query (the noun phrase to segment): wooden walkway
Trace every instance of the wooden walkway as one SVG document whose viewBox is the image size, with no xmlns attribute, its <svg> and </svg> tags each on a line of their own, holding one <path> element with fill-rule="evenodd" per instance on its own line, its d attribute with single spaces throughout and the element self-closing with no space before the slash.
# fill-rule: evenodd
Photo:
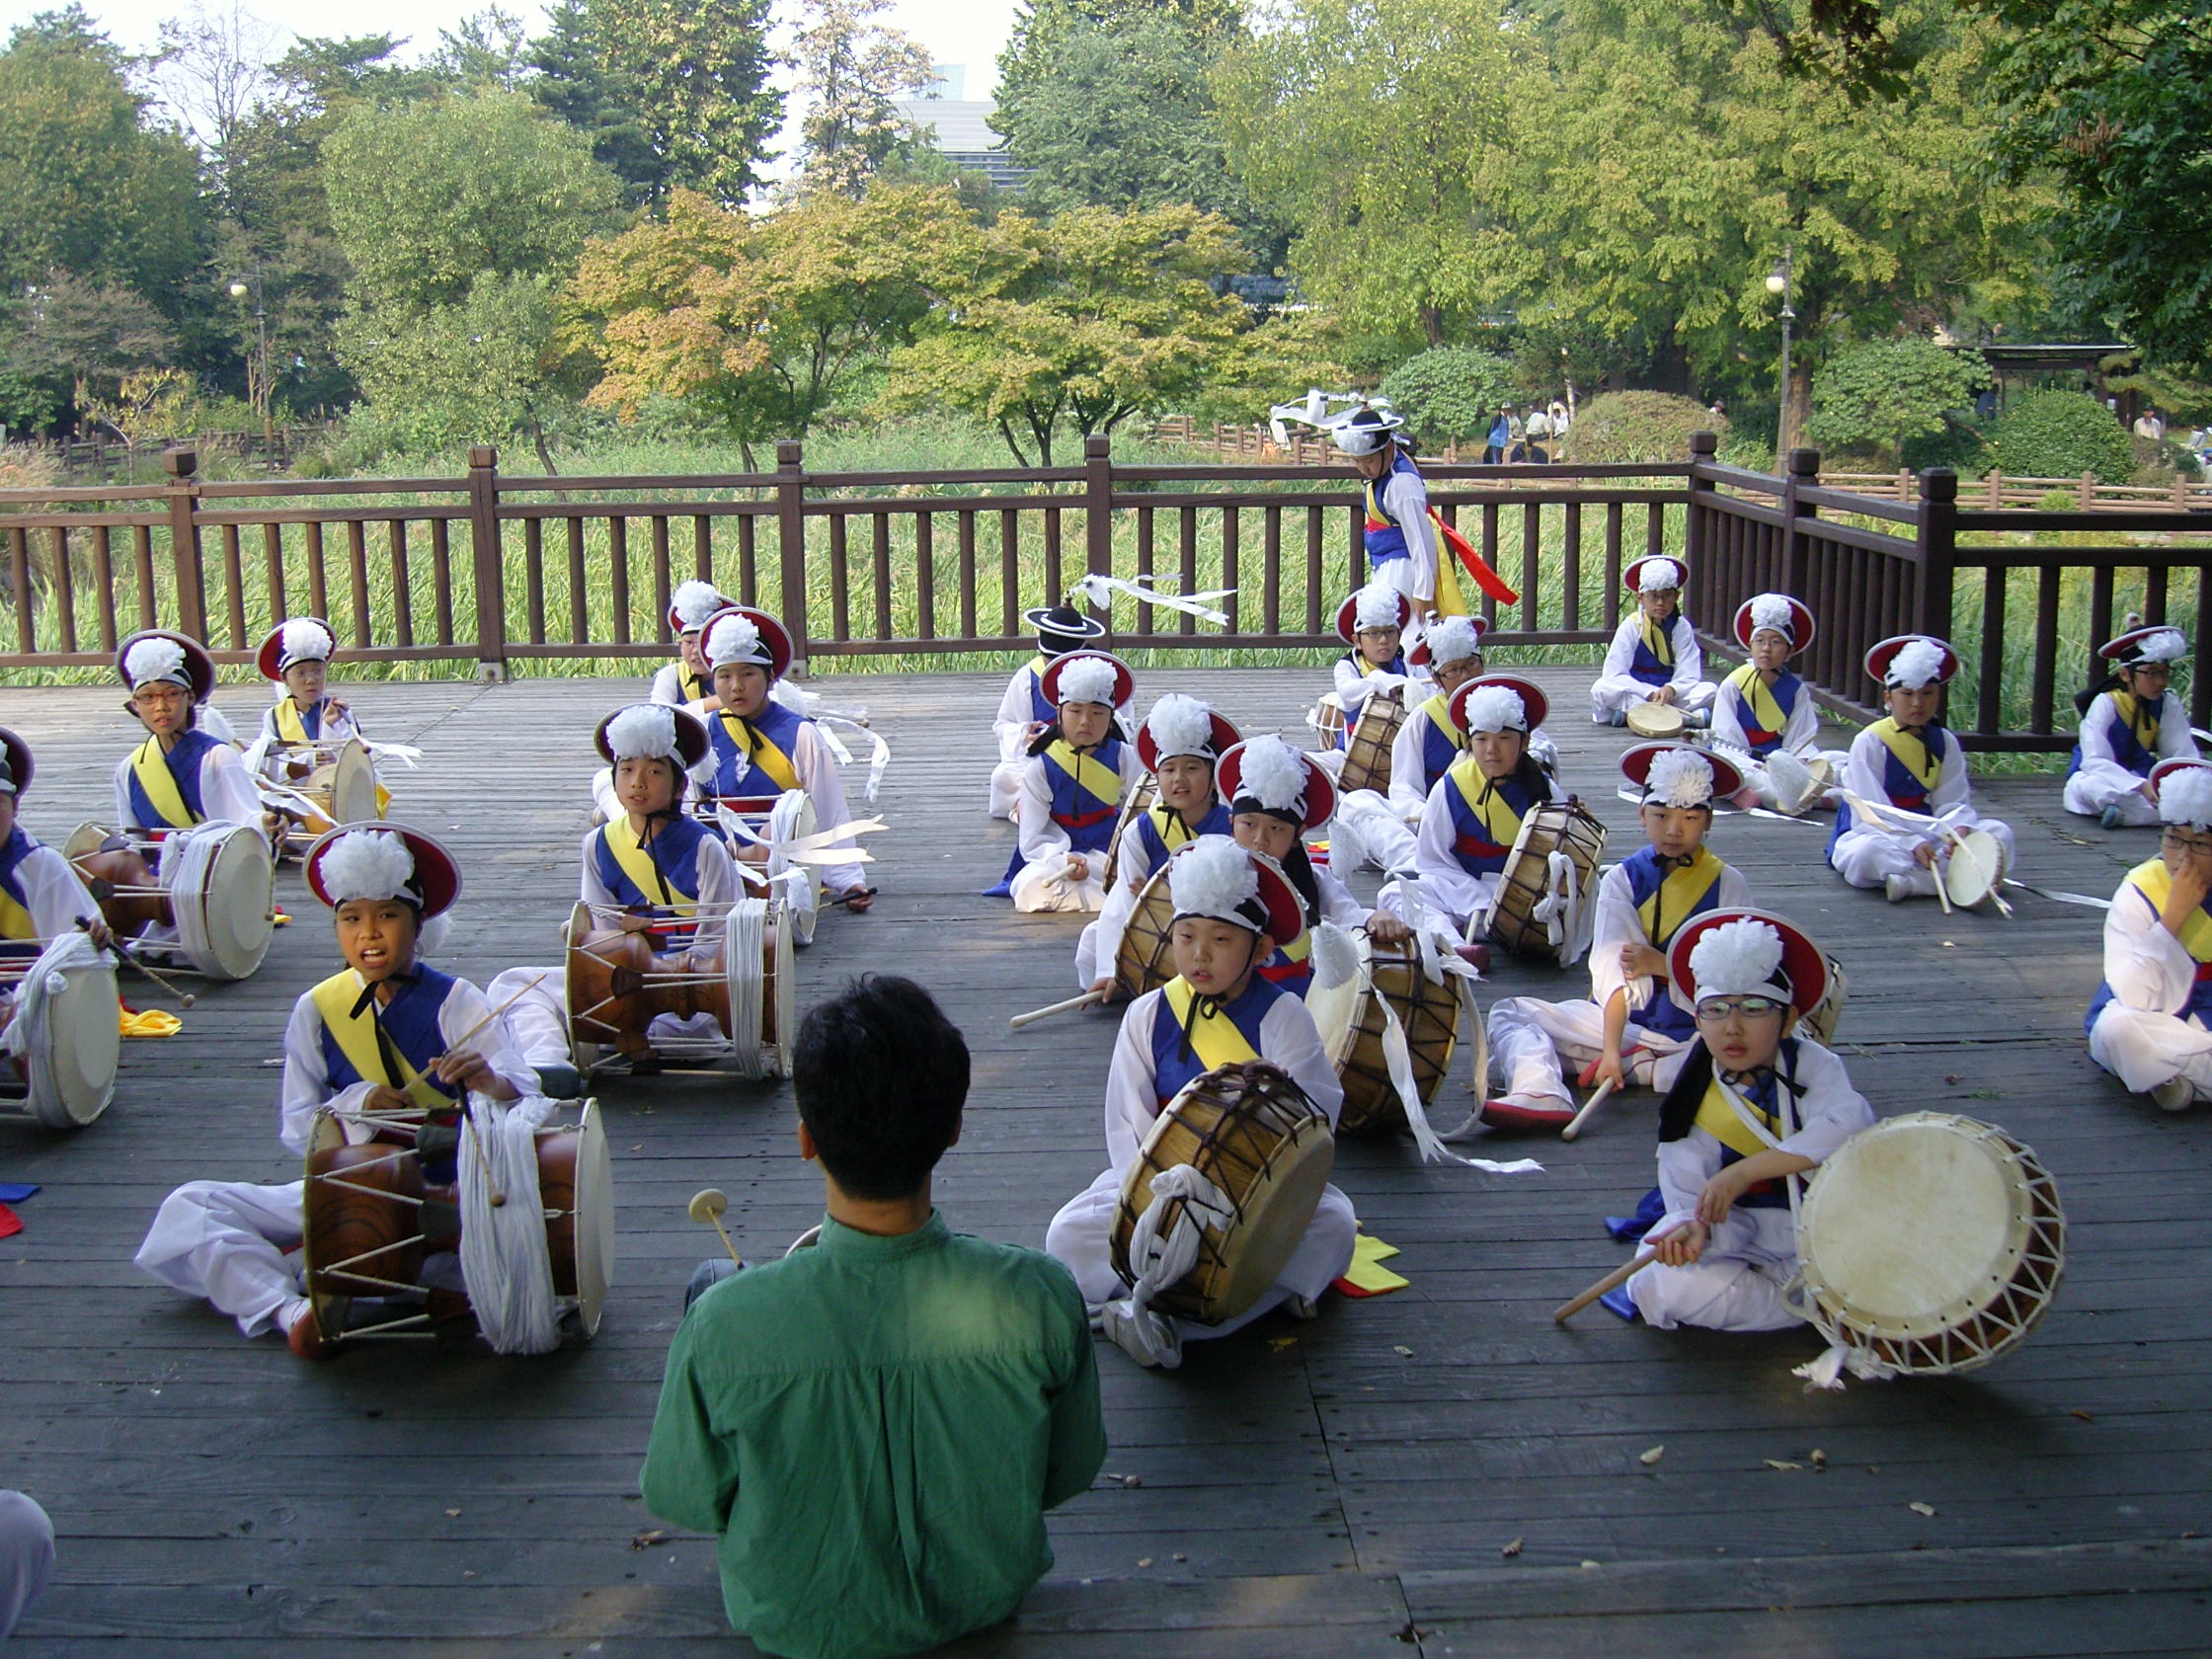
<svg viewBox="0 0 2212 1659">
<path fill-rule="evenodd" d="M 1578 1145 L 1538 1144 L 1545 1173 L 1509 1178 L 1418 1163 L 1407 1143 L 1346 1145 L 1337 1175 L 1371 1231 L 1399 1246 L 1410 1289 L 1194 1348 L 1180 1373 L 1146 1374 L 1101 1351 L 1112 1451 L 1097 1488 L 1053 1517 L 1058 1566 L 1014 1623 L 960 1645 L 964 1655 L 1821 1654 L 2025 1655 L 2203 1652 L 2212 1568 L 2212 1318 L 2206 1304 L 2211 1114 L 2167 1115 L 2127 1097 L 2087 1060 L 2081 1010 L 2098 976 L 2098 913 L 2023 896 L 2013 921 L 1887 906 L 1827 874 L 1816 828 L 1732 817 L 1715 838 L 1765 902 L 1807 925 L 1850 969 L 1842 1049 L 1879 1111 L 1954 1110 L 1994 1119 L 2033 1146 L 2057 1176 L 2071 1230 L 2060 1303 L 2025 1348 L 1977 1375 L 1806 1396 L 1788 1372 L 1818 1340 L 1651 1332 L 1595 1309 L 1562 1333 L 1548 1309 L 1623 1257 L 1599 1224 L 1651 1185 L 1653 1106 L 1638 1095 Z M 720 1185 L 747 1254 L 775 1252 L 820 1214 L 783 1087 L 681 1080 L 607 1089 L 620 1212 L 619 1288 L 594 1345 L 530 1362 L 481 1350 L 367 1350 L 313 1368 L 139 1276 L 129 1259 L 162 1195 L 188 1177 L 296 1178 L 276 1141 L 276 1052 L 290 998 L 330 968 L 328 924 L 289 871 L 278 886 L 295 914 L 255 981 L 214 989 L 171 1041 L 128 1044 L 116 1107 L 77 1138 L 0 1125 L 0 1179 L 42 1183 L 0 1252 L 0 1478 L 44 1502 L 61 1533 L 57 1579 L 16 1644 L 33 1655 L 702 1655 L 751 1651 L 727 1633 L 707 1540 L 657 1536 L 636 1478 L 683 1278 L 715 1242 L 682 1215 L 692 1190 Z M 800 963 L 802 1005 L 858 970 L 899 967 L 929 983 L 964 1027 L 978 1059 L 968 1135 L 941 1171 L 940 1202 L 956 1227 L 1028 1244 L 1100 1164 L 1099 1094 L 1116 1022 L 1093 1014 L 1009 1034 L 1005 1015 L 1071 991 L 1074 918 L 1020 917 L 977 894 L 1001 868 L 1012 830 L 983 816 L 987 725 L 1002 680 L 974 675 L 820 683 L 835 704 L 865 703 L 894 746 L 876 911 L 829 917 Z M 375 734 L 422 746 L 426 768 L 394 778 L 398 814 L 455 847 L 469 882 L 445 966 L 473 977 L 550 957 L 573 892 L 592 723 L 640 687 L 615 680 L 368 686 L 358 699 Z M 133 731 L 112 690 L 0 691 L 0 717 L 40 751 L 26 822 L 48 840 L 110 811 L 110 771 Z M 2052 780 L 1990 783 L 1986 804 L 2016 825 L 2027 880 L 2102 896 L 2153 841 L 2064 817 Z M 1632 811 L 1612 794 L 1620 739 L 1577 718 L 1587 671 L 1543 669 L 1568 778 L 1631 845 Z M 1314 675 L 1203 670 L 1147 674 L 1143 690 L 1196 689 L 1250 730 L 1295 729 Z M 1456 1121 L 1467 1103 L 1462 1059 L 1438 1113 Z M 1564 983 L 1507 966 L 1502 994 Z M 232 687 L 221 700 L 243 727 L 258 694 Z"/>
</svg>

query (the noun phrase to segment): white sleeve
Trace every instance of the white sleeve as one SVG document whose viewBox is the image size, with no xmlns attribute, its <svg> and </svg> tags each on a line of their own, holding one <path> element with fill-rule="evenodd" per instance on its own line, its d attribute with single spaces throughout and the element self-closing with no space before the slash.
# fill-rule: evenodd
<svg viewBox="0 0 2212 1659">
<path fill-rule="evenodd" d="M 145 829 L 134 818 L 129 796 L 128 784 L 133 749 L 118 763 L 114 774 L 114 827 L 118 830 Z"/>
<path fill-rule="evenodd" d="M 1333 687 L 1338 698 L 1348 711 L 1356 710 L 1375 687 L 1375 680 L 1362 672 L 1349 656 L 1338 657 L 1333 667 Z"/>
<path fill-rule="evenodd" d="M 1800 1040 L 1797 1058 L 1798 1080 L 1805 1089 L 1794 1105 L 1800 1128 L 1780 1142 L 1779 1149 L 1820 1165 L 1850 1137 L 1872 1124 L 1875 1118 L 1869 1103 L 1851 1083 L 1841 1059 L 1811 1040 Z"/>
<path fill-rule="evenodd" d="M 680 657 L 675 663 L 665 665 L 655 672 L 648 699 L 654 703 L 679 707 L 687 700 L 683 697 L 681 678 L 683 667 Z"/>
<path fill-rule="evenodd" d="M 2148 897 L 2124 880 L 2114 895 L 2103 928 L 2103 975 L 2117 1001 L 2141 1012 L 2172 1014 L 2184 1007 L 2193 989 L 2195 962 L 2151 907 Z"/>
<path fill-rule="evenodd" d="M 1755 908 L 1755 901 L 1747 880 L 1733 864 L 1724 864 L 1722 875 L 1717 883 L 1716 908 L 1724 909 Z"/>
<path fill-rule="evenodd" d="M 1138 997 L 1125 1014 L 1111 1059 L 1104 1104 L 1104 1130 L 1109 1167 L 1120 1172 L 1130 1169 L 1158 1112 L 1150 1034 L 1163 994 L 1156 988 Z"/>
<path fill-rule="evenodd" d="M 333 716 L 326 710 L 324 725 L 324 741 L 337 744 L 350 740 L 367 741 L 361 729 L 356 712 L 351 704 L 347 704 L 340 713 Z"/>
<path fill-rule="evenodd" d="M 1303 999 L 1287 993 L 1271 1005 L 1262 1022 L 1260 1048 L 1263 1059 L 1283 1068 L 1323 1112 L 1333 1128 L 1338 1119 L 1343 1101 L 1342 1084 L 1321 1046 L 1314 1020 Z"/>
<path fill-rule="evenodd" d="M 1070 850 L 1071 842 L 1067 833 L 1051 819 L 1051 798 L 1043 757 L 1032 757 L 1026 762 L 1020 780 L 1017 799 L 1018 843 L 1025 862 L 1036 863 L 1056 855 L 1065 855 Z"/>
<path fill-rule="evenodd" d="M 344 1112 L 357 1111 L 373 1085 L 361 1080 L 334 1094 L 324 1059 L 321 1038 L 323 1026 L 310 992 L 296 998 L 285 1032 L 280 1107 L 280 1139 L 286 1149 L 304 1155 L 315 1111 L 326 1106 Z"/>
<path fill-rule="evenodd" d="M 100 911 L 75 870 L 58 849 L 40 843 L 19 864 L 17 873 L 23 887 L 35 927 L 41 938 L 55 938 L 74 931 L 79 917 L 98 919 Z"/>
<path fill-rule="evenodd" d="M 712 966 L 721 946 L 727 914 L 740 895 L 734 857 L 720 835 L 711 834 L 700 837 L 695 860 L 693 891 L 697 894 L 696 927 L 688 952 L 695 966 L 704 969 Z"/>
<path fill-rule="evenodd" d="M 1453 850 L 1457 836 L 1448 800 L 1443 792 L 1456 787 L 1448 773 L 1432 788 L 1425 803 L 1416 836 L 1415 868 L 1417 876 L 1440 874 L 1464 879 L 1465 873 Z"/>
<path fill-rule="evenodd" d="M 1343 881 L 1332 870 L 1314 867 L 1313 871 L 1318 895 L 1321 919 L 1346 929 L 1353 929 L 1365 924 L 1372 912 L 1357 900 Z"/>
<path fill-rule="evenodd" d="M 1821 717 L 1810 686 L 1800 681 L 1799 695 L 1786 721 L 1781 738 L 1781 748 L 1792 754 L 1818 749 Z M 1716 703 L 1713 719 L 1714 732 L 1717 736 L 1719 725 L 1719 711 Z"/>
<path fill-rule="evenodd" d="M 439 1012 L 438 1023 L 448 1051 L 464 1045 L 475 1050 L 498 1075 L 508 1082 L 520 1097 L 539 1094 L 538 1076 L 513 1045 L 505 1020 L 487 1018 L 491 1009 L 482 991 L 471 982 L 457 977 Z"/>
<path fill-rule="evenodd" d="M 1426 741 L 1432 723 L 1425 713 L 1416 708 L 1402 724 L 1393 740 L 1391 754 L 1391 779 L 1388 794 L 1388 806 L 1399 819 L 1412 820 L 1421 814 L 1426 802 L 1425 776 Z"/>
<path fill-rule="evenodd" d="M 1887 748 L 1869 728 L 1856 736 L 1850 749 L 1845 777 L 1845 791 L 1878 806 L 1889 801 L 1883 776 Z M 1912 830 L 1894 830 L 1881 824 L 1861 820 L 1855 814 L 1854 828 L 1902 838 L 1909 843 L 1934 837 Z"/>
<path fill-rule="evenodd" d="M 829 750 L 818 727 L 809 719 L 800 726 L 793 756 L 794 768 L 813 802 L 819 827 L 824 830 L 836 829 L 850 822 L 837 762 Z M 836 863 L 818 866 L 824 885 L 833 893 L 843 894 L 868 885 L 867 865 L 859 863 Z M 853 842 L 849 836 L 822 844 L 821 851 L 851 849 Z"/>
<path fill-rule="evenodd" d="M 1559 780 L 1559 754 L 1556 745 L 1540 726 L 1536 731 L 1530 734 L 1528 746 L 1530 755 L 1549 774 L 1555 783 Z"/>
<path fill-rule="evenodd" d="M 1627 685 L 1641 686 L 1642 682 L 1634 679 L 1631 673 L 1635 647 L 1639 634 L 1639 617 L 1632 612 L 1621 620 L 1609 647 L 1594 690 L 1619 690 Z"/>
<path fill-rule="evenodd" d="M 1613 994 L 1627 985 L 1619 956 L 1623 944 L 1648 943 L 1623 866 L 1618 863 L 1607 868 L 1601 878 L 1592 941 L 1588 953 L 1593 1000 L 1602 1011 Z M 1647 978 L 1638 978 L 1628 999 L 1630 1007 L 1641 1007 L 1648 1001 L 1644 989 L 1658 990 Z"/>
<path fill-rule="evenodd" d="M 201 764 L 200 788 L 203 817 L 209 821 L 226 822 L 260 828 L 263 811 L 256 787 L 238 752 L 226 745 L 207 750 Z"/>
<path fill-rule="evenodd" d="M 1678 610 L 1672 630 L 1676 661 L 1670 684 L 1679 688 L 1686 688 L 1701 682 L 1703 678 L 1702 651 L 1694 628 L 1687 617 Z"/>
<path fill-rule="evenodd" d="M 1719 1168 L 1718 1144 L 1709 1135 L 1696 1129 L 1679 1140 L 1659 1143 L 1657 1161 L 1657 1181 L 1667 1214 L 1653 1232 L 1693 1217 L 1703 1186 Z"/>
<path fill-rule="evenodd" d="M 1418 613 L 1433 602 L 1438 584 L 1438 546 L 1429 515 L 1429 500 L 1425 482 L 1416 474 L 1393 470 L 1382 493 L 1384 505 L 1404 536 L 1413 579 L 1410 590 Z"/>
<path fill-rule="evenodd" d="M 601 831 L 595 828 L 584 836 L 580 847 L 581 877 L 579 898 L 585 903 L 596 906 L 615 907 L 618 903 L 606 887 L 597 870 L 593 844 Z"/>
<path fill-rule="evenodd" d="M 1725 678 L 1719 684 L 1709 712 L 1710 743 L 1726 745 L 1751 753 L 1753 746 L 1744 730 L 1738 712 L 1741 696 L 1731 681 Z M 1810 703 L 1809 688 L 1801 697 L 1788 722 L 1788 731 L 1795 732 L 1798 714 Z M 1792 747 L 1785 736 L 1784 747 Z"/>
<path fill-rule="evenodd" d="M 1013 675 L 1004 692 L 991 728 L 998 744 L 1000 762 L 1009 763 L 1020 761 L 1027 742 L 1027 728 L 1034 715 L 1029 688 L 1030 670 L 1026 666 Z"/>
<path fill-rule="evenodd" d="M 1147 774 L 1134 742 L 1125 740 L 1122 745 L 1120 771 L 1121 795 L 1117 805 L 1127 803 L 1131 792 Z"/>
<path fill-rule="evenodd" d="M 2160 717 L 2159 758 L 2163 759 L 2179 757 L 2194 758 L 2199 754 L 2186 707 L 2174 692 L 2168 691 Z"/>
<path fill-rule="evenodd" d="M 1927 810 L 1931 816 L 1939 815 L 1954 808 L 1971 806 L 1971 783 L 1964 751 L 1955 734 L 1945 729 L 1940 780 L 1930 794 Z"/>
</svg>

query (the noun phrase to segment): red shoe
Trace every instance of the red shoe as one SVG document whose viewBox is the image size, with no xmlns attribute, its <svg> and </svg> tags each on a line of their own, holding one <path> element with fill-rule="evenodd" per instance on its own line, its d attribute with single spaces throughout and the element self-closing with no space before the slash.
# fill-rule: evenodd
<svg viewBox="0 0 2212 1659">
<path fill-rule="evenodd" d="M 1575 1111 L 1571 1104 L 1552 1097 L 1507 1096 L 1486 1100 L 1479 1114 L 1480 1121 L 1488 1127 L 1509 1132 L 1556 1132 L 1572 1121 Z"/>
<path fill-rule="evenodd" d="M 1474 968 L 1478 974 L 1487 974 L 1491 964 L 1491 953 L 1487 943 L 1476 942 L 1455 946 L 1455 954 Z"/>
<path fill-rule="evenodd" d="M 287 1331 L 287 1342 L 292 1352 L 301 1359 L 320 1362 L 335 1357 L 339 1344 L 323 1336 L 318 1318 L 311 1305 L 295 1319 Z"/>
</svg>

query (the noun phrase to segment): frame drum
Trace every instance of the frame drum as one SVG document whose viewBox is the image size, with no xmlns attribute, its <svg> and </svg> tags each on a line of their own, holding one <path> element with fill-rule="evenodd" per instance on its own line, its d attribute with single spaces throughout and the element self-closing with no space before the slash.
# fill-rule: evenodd
<svg viewBox="0 0 2212 1659">
<path fill-rule="evenodd" d="M 817 832 L 818 821 L 812 798 L 802 789 L 785 790 L 770 813 L 763 832 L 771 845 L 765 870 L 770 882 L 770 893 L 784 899 L 797 945 L 812 944 L 819 912 L 822 884 L 817 867 L 811 864 L 794 864 L 780 849 L 791 841 Z M 750 868 L 740 863 L 741 871 Z"/>
<path fill-rule="evenodd" d="M 1687 722 L 1680 709 L 1672 705 L 1646 701 L 1635 704 L 1626 711 L 1625 720 L 1626 728 L 1640 739 L 1648 741 L 1664 741 L 1681 739 Z"/>
<path fill-rule="evenodd" d="M 1161 986 L 1176 976 L 1171 949 L 1173 907 L 1166 864 L 1161 865 L 1140 890 L 1125 925 L 1116 964 L 1116 990 L 1121 996 L 1132 999 Z"/>
<path fill-rule="evenodd" d="M 1606 839 L 1605 828 L 1576 797 L 1541 804 L 1530 809 L 1500 875 L 1487 925 L 1488 938 L 1521 959 L 1560 967 L 1570 966 L 1583 957 L 1594 931 L 1601 859 Z"/>
<path fill-rule="evenodd" d="M 164 840 L 160 883 L 168 893 L 182 950 L 197 972 L 209 979 L 231 981 L 249 978 L 263 962 L 273 936 L 275 864 L 269 841 L 257 827 L 209 822 Z"/>
<path fill-rule="evenodd" d="M 1995 1127 L 1962 1116 L 1922 1112 L 1885 1120 L 1852 1137 L 1809 1179 L 1798 1226 L 1804 1313 L 1832 1342 L 1861 1351 L 1895 1372 L 1938 1374 L 1976 1369 L 2019 1343 L 2047 1309 L 2063 1274 L 2065 1225 L 2054 1183 L 2029 1149 Z"/>
<path fill-rule="evenodd" d="M 1970 829 L 1962 832 L 1955 841 L 1941 877 L 1953 906 L 1972 909 L 1989 900 L 2004 882 L 2007 866 L 2002 843 L 1986 830 Z"/>
<path fill-rule="evenodd" d="M 725 1028 L 730 1038 L 739 1074 L 748 1078 L 782 1077 L 790 1075 L 790 1050 L 796 1031 L 794 955 L 790 912 L 781 905 L 758 899 L 739 899 L 730 911 L 723 931 L 722 954 L 728 1012 Z"/>
<path fill-rule="evenodd" d="M 1308 717 L 1308 723 L 1316 732 L 1322 749 L 1329 750 L 1338 748 L 1345 731 L 1345 713 L 1342 703 L 1333 692 L 1322 694 Z"/>
<path fill-rule="evenodd" d="M 1125 835 L 1133 832 L 1135 823 L 1157 801 L 1157 782 L 1154 776 L 1146 774 L 1128 791 L 1128 797 L 1107 847 L 1103 875 L 1103 887 L 1106 892 L 1112 893 L 1117 878 L 1120 849 Z"/>
<path fill-rule="evenodd" d="M 1406 1126 L 1406 1115 L 1391 1079 L 1384 1052 L 1384 1005 L 1394 1012 L 1406 1036 L 1417 1092 L 1425 1107 L 1448 1069 L 1456 1047 L 1461 1008 L 1460 980 L 1448 975 L 1440 986 L 1426 977 L 1416 943 L 1378 944 L 1364 934 L 1359 935 L 1362 971 L 1338 987 L 1310 987 L 1306 998 L 1325 1052 L 1345 1090 L 1336 1133 L 1345 1136 L 1386 1132 Z"/>
<path fill-rule="evenodd" d="M 1828 990 L 1822 1001 L 1809 1010 L 1800 1023 L 1802 1032 L 1823 1047 L 1832 1048 L 1834 1035 L 1839 1026 L 1848 996 L 1848 984 L 1844 968 L 1838 959 L 1829 955 L 1827 962 L 1829 972 Z"/>
<path fill-rule="evenodd" d="M 81 948 L 66 938 L 49 945 L 14 985 L 16 1003 L 14 1022 L 20 1025 L 25 1047 L 17 1062 L 28 1089 L 27 1108 L 30 1117 L 50 1129 L 80 1129 L 97 1120 L 112 1102 L 119 1059 L 119 1013 L 115 965 L 106 952 L 85 966 Z M 56 956 L 65 946 L 74 963 L 63 967 Z"/>
<path fill-rule="evenodd" d="M 1392 744 L 1410 712 L 1399 691 L 1371 693 L 1350 736 L 1338 780 L 1340 791 L 1366 789 L 1386 795 L 1390 784 L 1392 761 Z"/>
<path fill-rule="evenodd" d="M 100 907 L 104 918 L 118 937 L 134 937 L 147 926 L 174 926 L 169 901 L 141 846 L 123 834 L 87 822 L 79 826 L 65 841 L 62 851 Z"/>
<path fill-rule="evenodd" d="M 327 786 L 327 801 L 333 826 L 374 821 L 384 817 L 371 756 L 365 746 L 356 739 L 343 744 L 330 767 L 318 770 L 305 792 L 316 795 Z"/>
<path fill-rule="evenodd" d="M 1190 1164 L 1227 1198 L 1234 1212 L 1225 1223 L 1204 1226 L 1197 1262 L 1184 1277 L 1151 1299 L 1159 1311 L 1217 1325 L 1247 1310 L 1279 1278 L 1312 1219 L 1333 1163 L 1334 1142 L 1327 1119 L 1286 1073 L 1262 1061 L 1214 1069 L 1187 1085 L 1156 1118 L 1124 1183 L 1112 1232 L 1112 1258 L 1117 1271 L 1134 1283 L 1128 1252 L 1137 1219 L 1154 1203 L 1151 1178 L 1174 1166 Z"/>
</svg>

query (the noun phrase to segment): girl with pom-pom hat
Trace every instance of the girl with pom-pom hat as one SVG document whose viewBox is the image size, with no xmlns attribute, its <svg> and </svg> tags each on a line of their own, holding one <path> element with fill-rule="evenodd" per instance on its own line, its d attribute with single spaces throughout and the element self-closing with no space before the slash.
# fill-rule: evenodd
<svg viewBox="0 0 2212 1659">
<path fill-rule="evenodd" d="M 2103 928 L 2104 981 L 2090 1006 L 2087 1021 L 2091 1057 L 2129 1088 L 2172 1112 L 2212 1098 L 2212 765 L 2189 758 L 2160 762 L 2149 778 L 2162 827 L 2159 855 L 2130 871 L 2114 895 Z"/>
<path fill-rule="evenodd" d="M 1035 631 L 1038 654 L 1011 676 L 991 728 L 999 755 L 990 779 L 988 806 L 990 816 L 1009 820 L 1015 818 L 1020 782 L 1032 743 L 1057 719 L 1057 711 L 1042 690 L 1042 678 L 1052 662 L 1070 652 L 1091 647 L 1107 634 L 1106 625 L 1066 602 L 1056 605 L 1034 607 L 1023 612 L 1024 625 Z"/>
<path fill-rule="evenodd" d="M 1080 649 L 1054 660 L 1042 677 L 1043 692 L 1056 709 L 1055 719 L 1031 744 L 1021 782 L 1017 817 L 1018 838 L 1005 875 L 988 895 L 1011 897 L 1018 911 L 1100 911 L 1105 904 L 1104 859 L 1126 791 L 1136 783 L 1142 769 L 1136 747 L 1120 737 L 1119 714 L 1134 694 L 1134 675 L 1126 664 L 1108 653 Z"/>
<path fill-rule="evenodd" d="M 1536 805 L 1552 799 L 1551 781 L 1531 753 L 1530 740 L 1547 712 L 1546 698 L 1533 682 L 1508 674 L 1490 674 L 1463 683 L 1450 700 L 1450 718 L 1467 733 L 1467 750 L 1428 794 L 1416 839 L 1415 868 L 1423 904 L 1431 913 L 1448 917 L 1462 933 L 1478 933 L 1525 815 Z M 1395 881 L 1382 889 L 1382 904 L 1399 914 L 1403 899 Z"/>
<path fill-rule="evenodd" d="M 1809 647 L 1816 631 L 1812 612 L 1796 598 L 1780 593 L 1761 593 L 1745 601 L 1736 612 L 1732 629 L 1747 661 L 1721 680 L 1711 708 L 1711 744 L 1745 757 L 1745 789 L 1736 796 L 1737 806 L 1763 805 L 1794 815 L 1815 804 L 1833 804 L 1833 788 L 1822 788 L 1813 763 L 1831 777 L 1840 778 L 1849 755 L 1819 748 L 1820 717 L 1810 690 L 1788 667 L 1789 660 Z"/>
<path fill-rule="evenodd" d="M 2185 704 L 2172 688 L 2174 668 L 2188 656 L 2188 641 L 2178 629 L 2160 625 L 2130 629 L 2099 648 L 2098 656 L 2109 668 L 2105 678 L 2077 701 L 2082 717 L 2064 787 L 2064 804 L 2069 812 L 2099 818 L 2105 829 L 2157 826 L 2162 819 L 2148 780 L 2154 767 L 2164 760 L 2198 757 Z"/>
<path fill-rule="evenodd" d="M 1628 710 L 1644 702 L 1679 708 L 1690 725 L 1704 725 L 1716 688 L 1702 676 L 1702 655 L 1693 626 L 1680 607 L 1680 593 L 1688 575 L 1682 561 L 1666 555 L 1649 555 L 1631 562 L 1622 573 L 1623 584 L 1637 607 L 1620 621 L 1592 691 L 1593 720 L 1599 725 L 1624 726 Z"/>
<path fill-rule="evenodd" d="M 130 695 L 126 706 L 149 736 L 118 765 L 115 775 L 115 816 L 118 827 L 160 836 L 210 821 L 262 826 L 263 811 L 256 786 L 237 750 L 199 728 L 199 711 L 214 689 L 215 666 L 202 645 L 188 636 L 164 630 L 145 630 L 124 641 L 117 654 L 118 670 Z"/>
</svg>

